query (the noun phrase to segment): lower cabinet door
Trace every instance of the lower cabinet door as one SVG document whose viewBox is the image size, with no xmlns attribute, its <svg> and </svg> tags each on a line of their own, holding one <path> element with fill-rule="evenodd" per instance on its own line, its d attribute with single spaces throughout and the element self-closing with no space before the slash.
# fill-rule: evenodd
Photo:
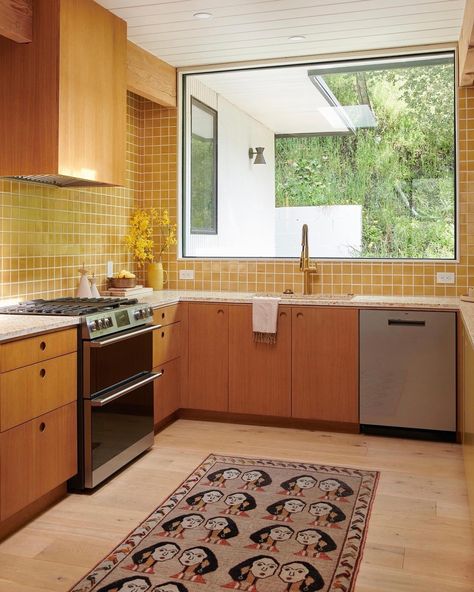
<svg viewBox="0 0 474 592">
<path fill-rule="evenodd" d="M 181 358 L 178 358 L 154 368 L 154 372 L 161 372 L 162 376 L 154 382 L 154 423 L 156 424 L 165 419 L 173 413 L 180 407 L 181 370 Z"/>
<path fill-rule="evenodd" d="M 35 467 L 36 455 L 34 449 L 34 422 L 30 421 L 0 434 L 0 520 L 4 520 L 34 501 L 36 494 Z"/>
<path fill-rule="evenodd" d="M 77 472 L 77 440 L 76 401 L 0 434 L 0 519 L 4 520 L 63 483 Z"/>
<path fill-rule="evenodd" d="M 252 306 L 246 304 L 229 306 L 229 408 L 230 412 L 274 416 L 291 417 L 291 307 L 279 306 L 278 319 L 277 340 L 275 344 L 257 343 L 253 341 L 252 320 Z"/>
<path fill-rule="evenodd" d="M 358 424 L 358 313 L 355 309 L 319 306 L 309 307 L 293 307 L 292 312 L 292 417 L 342 423 Z"/>
<path fill-rule="evenodd" d="M 183 390 L 182 407 L 201 410 L 220 411 L 228 411 L 228 403 L 229 333 L 228 312 L 229 306 L 224 304 L 213 304 L 189 303 L 189 365 L 188 388 Z"/>
</svg>

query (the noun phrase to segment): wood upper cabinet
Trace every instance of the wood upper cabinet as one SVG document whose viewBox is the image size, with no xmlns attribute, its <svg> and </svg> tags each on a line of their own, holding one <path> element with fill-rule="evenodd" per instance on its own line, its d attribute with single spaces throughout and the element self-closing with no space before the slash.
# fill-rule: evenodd
<svg viewBox="0 0 474 592">
<path fill-rule="evenodd" d="M 92 185 L 124 185 L 126 156 L 126 23 L 92 0 L 39 0 L 34 3 L 33 18 L 33 43 L 19 44 L 0 37 L 0 78 L 0 135 L 2 142 L 0 153 L 0 176 L 48 176 L 58 184 L 71 186 Z"/>
<path fill-rule="evenodd" d="M 252 305 L 234 305 L 229 307 L 229 411 L 237 413 L 290 417 L 291 413 L 291 308 L 287 306 L 279 306 L 277 341 L 274 345 L 254 342 L 252 328 Z"/>
<path fill-rule="evenodd" d="M 188 349 L 189 361 L 188 385 L 182 394 L 182 407 L 201 410 L 228 411 L 229 345 L 229 306 L 224 304 L 212 304 L 190 303 L 188 311 L 189 339 L 189 345 Z"/>
<path fill-rule="evenodd" d="M 322 307 L 296 307 L 292 309 L 292 417 L 357 424 L 358 420 L 358 313 L 357 309 L 341 308 L 330 308 Z"/>
</svg>

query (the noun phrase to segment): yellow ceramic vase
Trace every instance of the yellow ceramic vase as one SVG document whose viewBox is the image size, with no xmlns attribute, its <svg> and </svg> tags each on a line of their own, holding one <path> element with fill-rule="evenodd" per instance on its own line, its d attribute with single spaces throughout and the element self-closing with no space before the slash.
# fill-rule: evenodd
<svg viewBox="0 0 474 592">
<path fill-rule="evenodd" d="M 147 263 L 147 282 L 148 286 L 153 288 L 154 291 L 162 290 L 167 281 L 167 274 L 163 267 L 162 262 L 152 263 Z"/>
</svg>

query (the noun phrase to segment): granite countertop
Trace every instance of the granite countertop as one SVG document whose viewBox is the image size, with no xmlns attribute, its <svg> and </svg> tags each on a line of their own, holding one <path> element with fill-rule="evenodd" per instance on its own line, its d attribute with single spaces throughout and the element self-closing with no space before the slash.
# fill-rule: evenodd
<svg viewBox="0 0 474 592">
<path fill-rule="evenodd" d="M 16 339 L 22 337 L 30 336 L 75 326 L 80 322 L 78 317 L 43 316 L 35 315 L 8 315 L 0 314 L 0 341 L 6 341 Z"/>
<path fill-rule="evenodd" d="M 320 298 L 316 295 L 310 296 L 296 295 L 284 296 L 280 294 L 267 294 L 274 296 L 280 296 L 282 304 L 290 305 L 335 306 L 356 307 L 360 308 L 367 307 L 419 308 L 445 310 L 461 310 L 463 320 L 474 344 L 474 304 L 461 302 L 456 297 L 431 297 L 355 296 L 349 299 L 343 296 L 336 296 Z M 63 317 L 28 315 L 0 315 L 0 342 L 57 330 L 78 325 L 81 320 L 77 317 Z M 219 302 L 226 303 L 251 303 L 255 293 L 239 292 L 164 290 L 143 298 L 139 300 L 155 308 L 161 306 L 174 304 L 183 301 Z"/>
<path fill-rule="evenodd" d="M 464 327 L 473 347 L 474 347 L 474 303 L 470 302 L 460 301 L 459 308 Z"/>
<path fill-rule="evenodd" d="M 303 296 L 295 294 L 291 295 L 273 294 L 267 293 L 268 296 L 281 297 L 281 304 L 295 305 L 328 306 L 372 307 L 417 308 L 453 310 L 459 310 L 459 297 L 436 297 L 414 296 L 409 297 L 397 296 L 355 296 L 351 298 L 334 296 L 320 297 L 316 295 Z M 251 303 L 254 296 L 262 294 L 243 292 L 180 291 L 164 290 L 143 298 L 139 301 L 147 303 L 153 307 L 157 307 L 176 303 L 182 301 L 194 301 L 232 303 Z"/>
</svg>

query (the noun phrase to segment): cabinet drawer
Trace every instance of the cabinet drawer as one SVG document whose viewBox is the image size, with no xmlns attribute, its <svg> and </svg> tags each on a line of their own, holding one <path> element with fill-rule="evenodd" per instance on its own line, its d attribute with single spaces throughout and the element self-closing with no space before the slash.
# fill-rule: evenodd
<svg viewBox="0 0 474 592">
<path fill-rule="evenodd" d="M 4 372 L 35 363 L 51 358 L 77 351 L 77 328 L 62 331 L 40 335 L 33 337 L 19 340 L 0 345 L 0 372 Z"/>
<path fill-rule="evenodd" d="M 0 374 L 0 431 L 4 431 L 73 401 L 77 400 L 77 359 L 76 352 Z"/>
<path fill-rule="evenodd" d="M 153 320 L 154 324 L 159 324 L 165 326 L 182 320 L 182 306 L 179 304 L 163 307 L 154 310 L 153 316 Z"/>
<path fill-rule="evenodd" d="M 52 412 L 0 434 L 0 519 L 4 520 L 64 482 L 77 472 L 77 444 L 76 403 L 71 403 Z"/>
<path fill-rule="evenodd" d="M 154 382 L 154 420 L 155 424 L 166 418 L 177 410 L 180 406 L 180 386 L 181 364 L 181 358 L 177 358 L 153 369 L 157 372 L 162 372 L 162 376 Z"/>
<path fill-rule="evenodd" d="M 181 352 L 181 323 L 178 322 L 153 332 L 153 367 L 157 366 L 176 358 L 180 356 Z"/>
</svg>

